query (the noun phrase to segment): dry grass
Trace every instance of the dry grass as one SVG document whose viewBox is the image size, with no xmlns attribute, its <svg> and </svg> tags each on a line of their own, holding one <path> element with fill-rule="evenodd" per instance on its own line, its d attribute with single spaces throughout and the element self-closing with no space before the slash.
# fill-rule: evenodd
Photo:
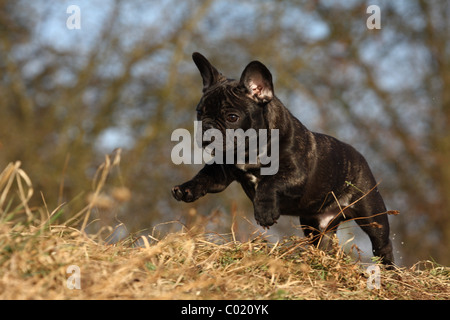
<svg viewBox="0 0 450 320">
<path fill-rule="evenodd" d="M 450 268 L 438 265 L 430 261 L 420 262 L 410 268 L 387 270 L 381 269 L 380 289 L 367 289 L 368 276 L 365 272 L 367 266 L 354 262 L 336 246 L 334 252 L 328 254 L 308 245 L 305 238 L 291 237 L 277 243 L 269 243 L 263 235 L 255 235 L 252 240 L 245 242 L 233 241 L 234 235 L 219 235 L 183 228 L 160 239 L 152 237 L 129 237 L 113 245 L 107 244 L 100 235 L 89 235 L 84 232 L 89 216 L 106 178 L 107 172 L 116 162 L 118 156 L 112 161 L 107 158 L 94 183 L 94 192 L 90 203 L 77 215 L 82 228 L 73 228 L 70 223 L 56 224 L 61 207 L 50 212 L 45 208 L 29 208 L 28 202 L 33 191 L 30 179 L 20 168 L 20 163 L 10 164 L 0 176 L 0 299 L 7 299 L 450 299 Z M 81 289 L 68 289 L 67 284 L 67 267 L 74 264 L 80 268 Z"/>
</svg>

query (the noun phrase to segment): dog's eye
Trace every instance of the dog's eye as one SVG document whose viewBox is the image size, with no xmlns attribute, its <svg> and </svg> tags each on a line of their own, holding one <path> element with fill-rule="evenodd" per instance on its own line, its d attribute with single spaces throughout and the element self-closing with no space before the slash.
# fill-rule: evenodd
<svg viewBox="0 0 450 320">
<path fill-rule="evenodd" d="M 235 114 L 228 114 L 226 118 L 228 120 L 226 121 L 232 122 L 236 122 L 239 118 L 239 116 Z"/>
</svg>

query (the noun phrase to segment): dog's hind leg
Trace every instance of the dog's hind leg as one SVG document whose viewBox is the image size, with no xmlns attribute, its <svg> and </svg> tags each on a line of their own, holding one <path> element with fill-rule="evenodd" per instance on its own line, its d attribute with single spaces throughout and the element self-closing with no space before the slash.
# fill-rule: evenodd
<svg viewBox="0 0 450 320">
<path fill-rule="evenodd" d="M 374 256 L 380 257 L 383 264 L 389 265 L 393 265 L 394 261 L 392 244 L 389 238 L 390 229 L 386 209 L 382 200 L 377 198 L 368 196 L 369 197 L 363 199 L 354 206 L 353 211 L 357 214 L 355 220 L 357 223 L 369 237 L 372 244 L 372 249 Z"/>
</svg>

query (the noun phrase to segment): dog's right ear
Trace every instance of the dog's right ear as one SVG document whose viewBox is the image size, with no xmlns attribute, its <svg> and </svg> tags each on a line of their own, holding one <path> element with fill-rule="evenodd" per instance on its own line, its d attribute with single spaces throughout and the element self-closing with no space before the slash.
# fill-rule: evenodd
<svg viewBox="0 0 450 320">
<path fill-rule="evenodd" d="M 273 99 L 274 95 L 274 91 L 272 79 L 272 75 L 265 65 L 258 61 L 253 61 L 247 65 L 242 74 L 240 80 L 240 85 L 246 88 L 247 95 L 254 100 L 259 103 L 263 103 L 264 104 L 269 102 Z"/>
<path fill-rule="evenodd" d="M 216 83 L 220 80 L 224 79 L 224 76 L 213 66 L 210 63 L 203 55 L 195 51 L 192 56 L 194 62 L 199 70 L 203 80 L 203 93 L 211 86 Z"/>
</svg>

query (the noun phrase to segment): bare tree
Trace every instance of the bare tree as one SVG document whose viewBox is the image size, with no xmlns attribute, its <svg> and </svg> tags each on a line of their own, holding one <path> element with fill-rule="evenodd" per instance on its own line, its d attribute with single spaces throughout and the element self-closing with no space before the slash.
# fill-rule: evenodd
<svg viewBox="0 0 450 320">
<path fill-rule="evenodd" d="M 225 75 L 238 77 L 247 62 L 256 59 L 263 61 L 274 73 L 276 93 L 291 111 L 312 130 L 328 133 L 355 145 L 366 157 L 373 168 L 389 208 L 400 210 L 401 214 L 391 219 L 396 246 L 403 258 L 400 263 L 407 264 L 430 257 L 443 264 L 449 264 L 450 226 L 450 51 L 448 43 L 450 7 L 446 1 L 379 2 L 381 13 L 381 29 L 367 30 L 367 3 L 360 1 L 333 3 L 318 1 L 169 1 L 157 2 L 91 1 L 88 7 L 81 7 L 82 30 L 69 30 L 65 27 L 67 2 L 52 6 L 44 1 L 2 1 L 0 6 L 0 166 L 21 159 L 37 190 L 41 191 L 48 205 L 54 207 L 66 201 L 65 213 L 68 217 L 83 206 L 97 167 L 107 153 L 120 146 L 123 150 L 120 170 L 110 177 L 111 188 L 104 191 L 112 195 L 114 187 L 125 187 L 131 191 L 131 200 L 118 207 L 100 209 L 124 222 L 131 231 L 149 228 L 158 222 L 185 218 L 189 209 L 205 213 L 218 209 L 232 213 L 233 199 L 243 211 L 251 213 L 250 205 L 235 186 L 220 195 L 205 198 L 194 204 L 179 204 L 171 199 L 170 188 L 174 183 L 189 177 L 197 170 L 189 166 L 176 166 L 170 162 L 171 132 L 178 127 L 192 128 L 195 106 L 200 96 L 201 81 L 190 59 L 192 51 L 200 51 L 209 57 Z M 38 191 L 34 200 L 37 206 L 43 205 Z"/>
</svg>

